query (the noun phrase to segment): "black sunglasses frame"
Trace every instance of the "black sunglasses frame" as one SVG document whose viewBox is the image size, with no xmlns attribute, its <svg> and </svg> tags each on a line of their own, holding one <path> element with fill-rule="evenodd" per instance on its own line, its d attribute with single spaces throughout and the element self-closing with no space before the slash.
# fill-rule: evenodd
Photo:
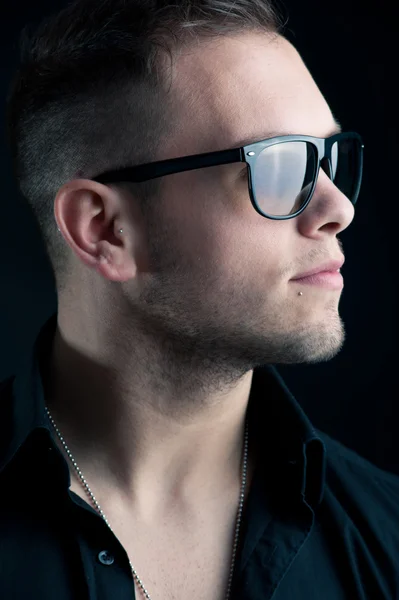
<svg viewBox="0 0 399 600">
<path fill-rule="evenodd" d="M 336 142 L 351 139 L 358 142 L 355 146 L 356 150 L 356 171 L 354 192 L 350 200 L 354 206 L 357 201 L 362 181 L 363 165 L 363 151 L 364 147 L 361 136 L 354 132 L 346 132 L 336 134 L 328 138 L 320 138 L 302 135 L 296 135 L 280 136 L 260 141 L 238 148 L 205 153 L 164 160 L 106 172 L 90 179 L 97 182 L 105 184 L 109 183 L 128 182 L 138 183 L 173 174 L 208 167 L 239 162 L 245 162 L 248 166 L 249 195 L 254 209 L 263 217 L 275 220 L 288 220 L 296 217 L 304 211 L 312 199 L 316 186 L 322 161 L 327 160 L 329 167 L 329 178 L 331 173 L 332 148 Z M 257 202 L 253 182 L 253 175 L 257 157 L 266 148 L 277 144 L 299 141 L 311 143 L 316 150 L 316 170 L 314 177 L 313 184 L 306 201 L 300 209 L 294 214 L 286 216 L 274 216 L 264 213 L 260 208 Z"/>
</svg>

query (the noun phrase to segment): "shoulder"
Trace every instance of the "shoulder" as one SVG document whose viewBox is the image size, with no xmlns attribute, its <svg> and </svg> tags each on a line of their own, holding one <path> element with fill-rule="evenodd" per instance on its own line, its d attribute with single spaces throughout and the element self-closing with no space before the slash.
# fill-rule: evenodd
<svg viewBox="0 0 399 600">
<path fill-rule="evenodd" d="M 379 532 L 384 535 L 391 534 L 396 540 L 399 548 L 399 476 L 383 470 L 344 445 L 322 432 L 316 431 L 326 447 L 325 494 L 324 499 L 330 506 L 331 510 L 337 514 L 346 515 L 353 523 L 366 522 L 374 529 L 375 533 Z"/>
<path fill-rule="evenodd" d="M 385 471 L 342 443 L 323 432 L 316 430 L 317 434 L 321 439 L 325 445 L 327 457 L 327 471 L 331 475 L 346 477 L 349 476 L 354 477 L 353 484 L 381 485 L 386 486 L 395 494 L 399 494 L 399 475 Z"/>
</svg>

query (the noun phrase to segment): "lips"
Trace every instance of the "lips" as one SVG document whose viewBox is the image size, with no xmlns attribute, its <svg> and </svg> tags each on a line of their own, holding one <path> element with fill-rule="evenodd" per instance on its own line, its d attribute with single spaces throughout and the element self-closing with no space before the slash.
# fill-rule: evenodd
<svg viewBox="0 0 399 600">
<path fill-rule="evenodd" d="M 317 274 L 325 272 L 333 273 L 339 271 L 345 261 L 343 257 L 342 259 L 338 260 L 332 260 L 310 270 L 300 274 L 291 279 L 295 280 L 302 279 Z"/>
<path fill-rule="evenodd" d="M 344 280 L 342 274 L 338 271 L 327 271 L 329 272 L 323 271 L 325 272 L 319 272 L 313 275 L 307 277 L 294 280 L 293 279 L 291 283 L 295 285 L 296 284 L 300 286 L 316 286 L 320 288 L 328 289 L 333 290 L 342 290 L 344 284 Z"/>
</svg>

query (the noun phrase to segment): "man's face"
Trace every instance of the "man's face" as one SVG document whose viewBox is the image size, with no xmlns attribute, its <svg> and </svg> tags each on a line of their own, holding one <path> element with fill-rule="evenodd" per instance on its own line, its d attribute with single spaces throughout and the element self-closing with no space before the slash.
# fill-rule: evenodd
<svg viewBox="0 0 399 600">
<path fill-rule="evenodd" d="M 276 221 L 261 217 L 250 203 L 245 163 L 237 163 L 177 174 L 163 178 L 161 199 L 156 201 L 156 218 L 149 232 L 149 242 L 152 246 L 150 274 L 142 288 L 143 317 L 157 329 L 173 336 L 174 348 L 192 358 L 193 354 L 217 368 L 246 370 L 265 363 L 284 363 L 317 362 L 331 359 L 341 348 L 346 335 L 337 309 L 342 291 L 292 283 L 291 278 L 325 262 L 342 256 L 337 235 L 351 223 L 355 212 L 352 205 L 321 170 L 315 194 L 308 207 L 299 217 L 286 221 Z M 334 129 L 334 119 L 326 102 L 295 49 L 284 38 L 272 39 L 265 35 L 253 33 L 201 45 L 179 56 L 174 66 L 173 85 L 179 118 L 177 132 L 162 144 L 161 159 L 237 147 L 245 140 L 256 141 L 277 135 L 296 134 L 328 137 Z"/>
</svg>

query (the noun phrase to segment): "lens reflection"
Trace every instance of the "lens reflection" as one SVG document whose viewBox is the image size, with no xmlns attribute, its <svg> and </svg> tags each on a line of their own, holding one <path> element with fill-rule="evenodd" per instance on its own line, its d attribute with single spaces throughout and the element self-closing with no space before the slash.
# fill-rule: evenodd
<svg viewBox="0 0 399 600">
<path fill-rule="evenodd" d="M 261 211 L 271 216 L 288 216 L 299 211 L 308 198 L 311 190 L 316 169 L 315 149 L 310 143 L 302 141 L 294 141 L 276 144 L 265 148 L 258 156 L 254 171 L 254 191 L 258 205 Z"/>
</svg>

